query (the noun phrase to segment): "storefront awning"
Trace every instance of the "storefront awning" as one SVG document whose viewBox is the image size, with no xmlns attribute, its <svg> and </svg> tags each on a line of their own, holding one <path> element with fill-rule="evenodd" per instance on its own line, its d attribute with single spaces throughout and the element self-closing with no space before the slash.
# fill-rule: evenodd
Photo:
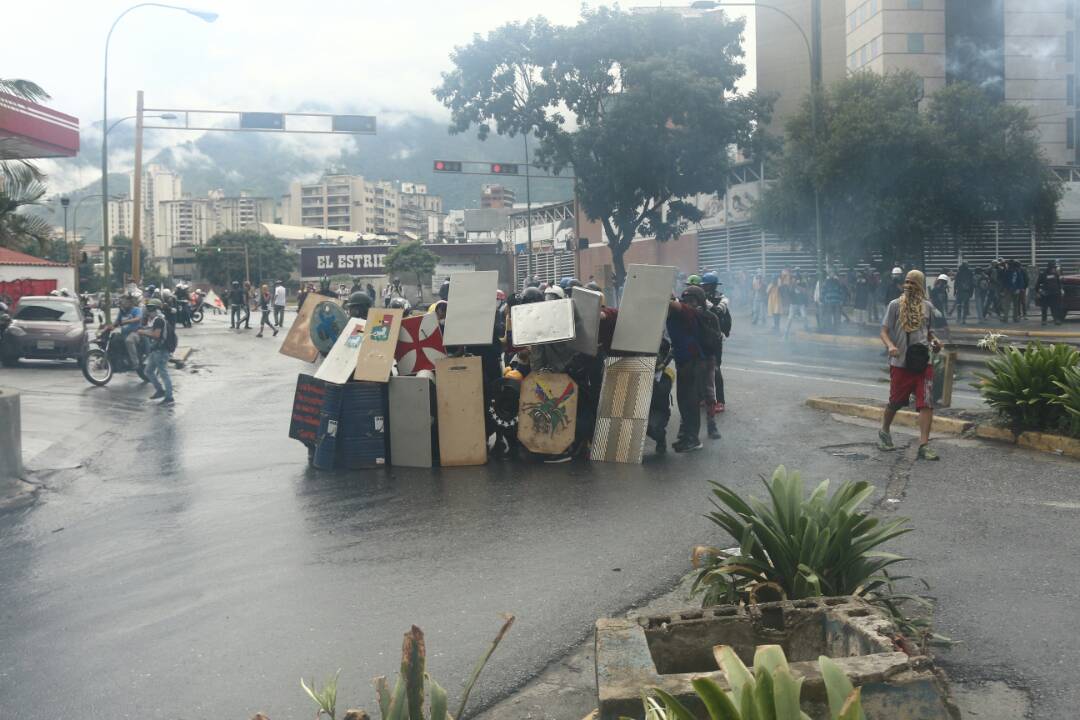
<svg viewBox="0 0 1080 720">
<path fill-rule="evenodd" d="M 23 159 L 65 157 L 74 157 L 79 152 L 79 126 L 78 119 L 36 103 L 24 100 L 6 93 L 0 93 L 0 159 Z"/>
</svg>

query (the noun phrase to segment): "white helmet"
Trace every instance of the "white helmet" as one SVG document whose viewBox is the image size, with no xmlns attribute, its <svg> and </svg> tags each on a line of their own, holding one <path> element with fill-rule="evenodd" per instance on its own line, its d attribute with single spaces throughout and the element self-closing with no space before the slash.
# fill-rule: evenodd
<svg viewBox="0 0 1080 720">
<path fill-rule="evenodd" d="M 901 275 L 903 274 L 903 270 L 899 267 L 897 266 L 892 269 L 891 274 L 895 276 Z"/>
<path fill-rule="evenodd" d="M 937 279 L 940 280 L 948 281 L 949 279 L 948 275 L 943 273 L 939 275 Z"/>
<path fill-rule="evenodd" d="M 563 289 L 557 285 L 551 285 L 544 291 L 545 299 L 551 299 L 550 295 L 558 299 L 565 299 L 565 293 Z"/>
</svg>

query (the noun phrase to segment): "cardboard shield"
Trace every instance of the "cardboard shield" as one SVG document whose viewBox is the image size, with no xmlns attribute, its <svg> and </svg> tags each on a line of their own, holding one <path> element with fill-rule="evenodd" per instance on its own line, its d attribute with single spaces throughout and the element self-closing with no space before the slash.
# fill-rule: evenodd
<svg viewBox="0 0 1080 720">
<path fill-rule="evenodd" d="M 320 353 L 326 355 L 330 352 L 348 321 L 349 317 L 337 301 L 329 300 L 323 300 L 317 303 L 312 313 L 309 325 L 309 334 L 312 343 Z"/>
<path fill-rule="evenodd" d="M 449 357 L 435 362 L 438 417 L 438 431 L 441 466 L 483 465 L 487 459 L 487 435 L 484 417 L 484 401 L 481 358 L 477 357 Z"/>
<path fill-rule="evenodd" d="M 606 359 L 595 430 L 590 454 L 591 460 L 640 464 L 642 459 L 652 393 L 654 372 L 656 360 L 653 356 L 613 358 Z"/>
<path fill-rule="evenodd" d="M 423 370 L 433 370 L 435 361 L 446 357 L 441 330 L 435 312 L 406 318 L 402 322 L 395 353 L 399 373 L 403 375 L 411 375 Z"/>
<path fill-rule="evenodd" d="M 432 383 L 428 378 L 403 376 L 398 375 L 389 379 L 390 454 L 392 464 L 407 467 L 431 467 L 433 463 L 433 433 L 434 425 L 431 402 Z"/>
<path fill-rule="evenodd" d="M 299 374 L 296 387 L 289 429 L 289 437 L 300 441 L 310 446 L 315 445 L 320 424 L 320 417 L 326 392 L 326 382 L 305 374 Z"/>
<path fill-rule="evenodd" d="M 517 436 L 523 446 L 534 453 L 547 454 L 560 454 L 569 449 L 575 438 L 578 397 L 579 393 L 576 384 L 568 375 L 561 373 L 532 372 L 521 383 Z"/>
<path fill-rule="evenodd" d="M 520 347 L 524 346 L 568 341 L 575 337 L 575 329 L 573 303 L 570 299 L 555 300 L 517 305 L 511 308 L 511 325 L 513 329 L 514 344 Z"/>
<path fill-rule="evenodd" d="M 612 350 L 620 352 L 657 354 L 659 348 L 668 311 L 668 307 L 677 272 L 676 267 L 643 265 L 629 265 L 624 294 L 619 309 L 619 317 L 622 322 L 617 321 L 611 346 Z"/>
<path fill-rule="evenodd" d="M 327 356 L 316 372 L 314 377 L 333 383 L 341 384 L 347 382 L 356 369 L 358 356 L 361 348 L 364 343 L 364 336 L 365 320 L 357 318 L 350 318 Z"/>
<path fill-rule="evenodd" d="M 488 345 L 492 343 L 497 300 L 496 295 L 498 279 L 498 271 L 475 271 L 451 274 L 446 317 L 444 325 L 444 342 L 446 346 Z"/>
<path fill-rule="evenodd" d="M 603 294 L 583 287 L 573 287 L 571 298 L 574 310 L 575 334 L 571 347 L 576 351 L 591 356 L 596 356 L 598 349 L 599 325 L 603 298 Z"/>
<path fill-rule="evenodd" d="M 316 306 L 327 298 L 314 294 L 310 294 L 306 298 L 281 345 L 278 352 L 311 363 L 317 359 L 319 351 L 311 340 L 310 329 L 310 321 Z"/>
<path fill-rule="evenodd" d="M 394 363 L 394 357 L 404 311 L 400 309 L 392 309 L 372 308 L 368 313 L 364 331 L 365 337 L 360 349 L 353 376 L 354 380 L 386 383 L 389 379 Z"/>
</svg>

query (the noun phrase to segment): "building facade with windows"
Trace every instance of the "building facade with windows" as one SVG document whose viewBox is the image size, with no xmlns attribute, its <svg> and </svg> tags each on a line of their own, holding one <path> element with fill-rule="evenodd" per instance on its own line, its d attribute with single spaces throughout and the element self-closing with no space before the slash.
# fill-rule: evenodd
<svg viewBox="0 0 1080 720">
<path fill-rule="evenodd" d="M 287 224 L 345 232 L 379 235 L 393 237 L 403 233 L 423 238 L 429 234 L 429 216 L 443 213 L 441 197 L 428 193 L 426 185 L 411 183 L 396 183 L 388 181 L 369 181 L 359 176 L 327 174 L 316 183 L 291 183 Z"/>
<path fill-rule="evenodd" d="M 480 203 L 481 209 L 492 209 L 513 208 L 516 196 L 514 190 L 501 184 L 485 184 L 482 188 Z"/>
</svg>

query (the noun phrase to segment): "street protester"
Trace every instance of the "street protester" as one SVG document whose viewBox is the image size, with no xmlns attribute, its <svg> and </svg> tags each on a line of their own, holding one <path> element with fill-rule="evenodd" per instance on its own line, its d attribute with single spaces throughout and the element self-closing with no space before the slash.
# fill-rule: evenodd
<svg viewBox="0 0 1080 720">
<path fill-rule="evenodd" d="M 930 300 L 937 312 L 934 315 L 933 326 L 940 328 L 946 328 L 948 324 L 947 320 L 948 316 L 948 292 L 949 278 L 947 274 L 941 273 L 936 279 L 930 293 Z"/>
<path fill-rule="evenodd" d="M 138 345 L 142 340 L 136 331 L 141 327 L 143 320 L 143 311 L 132 295 L 126 294 L 120 298 L 120 309 L 117 321 L 129 360 L 131 364 L 131 369 L 139 368 Z"/>
<path fill-rule="evenodd" d="M 954 283 L 955 308 L 957 320 L 960 324 L 966 324 L 969 313 L 969 303 L 975 292 L 975 276 L 967 262 L 962 262 L 957 270 Z"/>
<path fill-rule="evenodd" d="M 245 281 L 243 285 L 244 293 L 244 329 L 250 329 L 251 308 L 257 299 L 258 293 L 250 281 Z"/>
<path fill-rule="evenodd" d="M 273 300 L 269 288 L 268 284 L 262 284 L 258 300 L 258 304 L 261 315 L 258 332 L 255 337 L 259 338 L 263 337 L 263 327 L 268 326 L 272 330 L 273 336 L 277 335 L 278 331 L 271 319 L 272 304 Z"/>
<path fill-rule="evenodd" d="M 301 286 L 297 294 L 297 313 L 302 308 L 305 300 L 309 293 L 313 292 L 314 288 L 310 283 Z"/>
<path fill-rule="evenodd" d="M 274 311 L 274 325 L 279 328 L 283 326 L 285 310 L 287 299 L 287 290 L 284 285 L 284 281 L 278 280 L 274 289 L 273 309 Z"/>
<path fill-rule="evenodd" d="M 889 283 L 884 284 L 882 288 L 882 304 L 886 306 L 891 302 L 902 295 L 904 286 L 903 271 L 900 266 L 895 266 L 891 271 Z"/>
<path fill-rule="evenodd" d="M 788 292 L 788 312 L 784 335 L 785 340 L 790 339 L 791 328 L 796 318 L 802 318 L 804 331 L 809 332 L 810 328 L 807 307 L 810 301 L 810 291 L 797 267 L 792 274 L 790 282 L 786 285 Z"/>
<path fill-rule="evenodd" d="M 731 335 L 731 316 L 727 298 L 718 288 L 721 283 L 717 274 L 713 272 L 705 272 L 702 276 L 702 287 L 706 296 L 706 311 L 712 316 L 708 323 L 709 338 L 714 346 L 707 353 L 705 376 L 705 397 L 712 400 L 712 406 L 707 414 L 708 422 L 707 431 L 711 439 L 719 439 L 720 435 L 715 418 L 718 413 L 726 410 L 723 377 L 721 369 L 724 337 Z"/>
<path fill-rule="evenodd" d="M 170 339 L 171 328 L 161 312 L 162 302 L 157 298 L 151 298 L 146 304 L 148 326 L 136 332 L 150 340 L 150 351 L 146 366 L 146 377 L 156 389 L 150 400 L 162 399 L 161 405 L 170 405 L 174 403 L 172 382 L 167 369 L 168 359 L 172 349 L 175 348 L 175 335 Z"/>
<path fill-rule="evenodd" d="M 1049 312 L 1055 325 L 1061 325 L 1065 317 L 1063 301 L 1064 289 L 1061 280 L 1061 275 L 1055 260 L 1050 260 L 1045 269 L 1038 275 L 1035 290 L 1041 310 L 1041 325 L 1046 326 Z"/>
<path fill-rule="evenodd" d="M 670 421 L 671 413 L 671 393 L 675 378 L 675 372 L 670 366 L 672 359 L 672 354 L 669 340 L 665 336 L 662 340 L 655 366 L 652 396 L 649 410 L 646 433 L 647 437 L 655 441 L 655 454 L 660 457 L 667 453 L 666 435 L 666 429 Z"/>
<path fill-rule="evenodd" d="M 232 281 L 230 289 L 227 298 L 230 314 L 230 329 L 239 329 L 242 321 L 242 310 L 244 306 L 244 292 L 240 285 L 239 281 Z"/>
<path fill-rule="evenodd" d="M 784 275 L 781 273 L 775 277 L 768 287 L 767 292 L 767 310 L 769 315 L 773 321 L 772 334 L 779 334 L 781 317 L 783 313 L 784 281 Z"/>
<path fill-rule="evenodd" d="M 372 300 L 370 296 L 366 291 L 358 290 L 351 294 L 346 304 L 346 308 L 352 318 L 366 319 L 369 311 L 372 306 Z"/>
<path fill-rule="evenodd" d="M 922 272 L 911 269 L 905 278 L 903 295 L 889 304 L 882 322 L 880 337 L 888 352 L 890 369 L 890 398 L 885 410 L 882 427 L 879 431 L 879 449 L 886 451 L 895 450 L 890 428 L 896 413 L 909 404 L 911 396 L 915 395 L 915 407 L 918 412 L 920 436 L 917 457 L 924 460 L 938 460 L 940 456 L 928 445 L 933 417 L 933 366 L 930 356 L 931 350 L 937 352 L 941 347 L 931 328 L 932 306 L 926 298 L 925 278 Z"/>
<path fill-rule="evenodd" d="M 700 438 L 700 403 L 704 395 L 703 380 L 704 354 L 701 342 L 701 317 L 705 308 L 705 293 L 698 285 L 686 285 L 680 299 L 670 301 L 667 322 L 667 329 L 676 366 L 676 395 L 681 420 L 678 438 L 671 448 L 679 453 L 696 451 L 704 448 Z"/>
</svg>

